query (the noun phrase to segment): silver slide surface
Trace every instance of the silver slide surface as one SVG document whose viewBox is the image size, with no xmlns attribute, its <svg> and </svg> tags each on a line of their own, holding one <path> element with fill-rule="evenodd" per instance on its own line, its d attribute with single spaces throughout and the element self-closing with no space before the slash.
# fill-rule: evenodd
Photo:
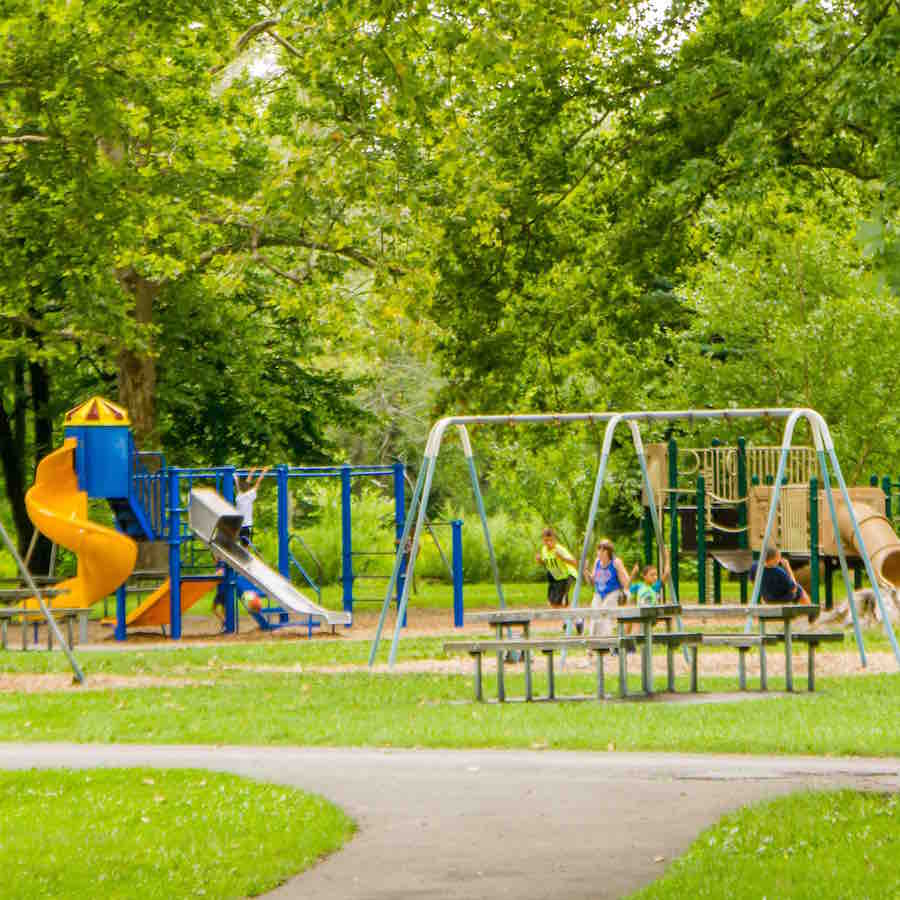
<svg viewBox="0 0 900 900">
<path fill-rule="evenodd" d="M 191 491 L 189 516 L 191 529 L 209 548 L 214 557 L 242 575 L 268 597 L 285 608 L 332 625 L 351 625 L 352 617 L 349 612 L 329 610 L 319 606 L 303 594 L 287 579 L 239 542 L 238 535 L 242 518 L 235 508 L 212 489 L 199 488 Z"/>
</svg>

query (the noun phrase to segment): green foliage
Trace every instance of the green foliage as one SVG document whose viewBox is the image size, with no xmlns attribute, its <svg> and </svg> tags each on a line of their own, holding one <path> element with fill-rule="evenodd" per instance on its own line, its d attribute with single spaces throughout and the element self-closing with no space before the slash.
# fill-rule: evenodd
<svg viewBox="0 0 900 900">
<path fill-rule="evenodd" d="M 824 223 L 809 203 L 778 193 L 752 206 L 718 215 L 718 223 L 741 218 L 740 233 L 722 253 L 715 252 L 690 272 L 687 296 L 694 315 L 680 355 L 679 386 L 687 398 L 710 397 L 720 406 L 809 406 L 821 411 L 830 425 L 841 454 L 856 465 L 847 469 L 852 483 L 864 479 L 869 469 L 890 469 L 900 449 L 895 437 L 897 429 L 892 387 L 900 376 L 900 365 L 892 349 L 900 339 L 900 302 L 860 268 L 852 232 L 845 222 Z"/>
<path fill-rule="evenodd" d="M 17 897 L 24 899 L 56 896 L 71 898 L 125 897 L 164 898 L 199 894 L 214 898 L 235 898 L 262 894 L 337 849 L 353 834 L 354 824 L 335 806 L 298 790 L 202 770 L 110 769 L 0 772 L 0 808 L 6 835 L 0 858 Z M 127 861 L 113 849 L 127 840 Z"/>
<path fill-rule="evenodd" d="M 763 896 L 790 896 L 794 898 L 840 898 L 859 895 L 886 900 L 900 893 L 900 878 L 890 860 L 900 846 L 900 808 L 896 796 L 844 790 L 826 793 L 809 792 L 750 806 L 725 816 L 719 823 L 701 833 L 684 855 L 673 862 L 661 879 L 631 896 L 634 900 L 654 898 L 711 897 L 757 898 Z"/>
</svg>

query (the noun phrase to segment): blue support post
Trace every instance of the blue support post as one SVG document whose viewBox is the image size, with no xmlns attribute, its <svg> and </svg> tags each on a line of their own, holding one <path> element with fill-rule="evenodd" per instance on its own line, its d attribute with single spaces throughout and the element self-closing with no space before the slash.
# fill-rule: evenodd
<svg viewBox="0 0 900 900">
<path fill-rule="evenodd" d="M 181 559 L 180 554 L 181 536 L 180 481 L 178 469 L 170 468 L 168 482 L 169 526 L 169 567 L 170 589 L 170 637 L 177 640 L 181 638 L 181 609 L 180 600 L 181 578 Z"/>
<path fill-rule="evenodd" d="M 280 574 L 290 581 L 290 556 L 289 543 L 291 527 L 289 501 L 288 465 L 281 464 L 275 467 L 277 486 L 277 517 L 278 539 L 278 565 Z"/>
<path fill-rule="evenodd" d="M 402 462 L 397 462 L 392 465 L 395 511 L 395 546 L 399 548 L 404 530 L 405 522 L 405 468 Z M 405 581 L 405 574 L 408 561 L 408 555 L 404 554 L 401 568 L 398 575 L 396 589 L 396 601 L 399 607 Z M 407 623 L 406 612 L 401 627 L 406 627 Z"/>
<path fill-rule="evenodd" d="M 235 587 L 236 583 L 236 572 L 226 565 L 224 574 L 225 612 L 225 623 L 224 627 L 225 633 L 233 634 L 237 632 L 237 603 Z M 235 496 L 235 467 L 227 466 L 223 474 L 222 485 L 222 495 L 229 503 L 234 504 Z"/>
<path fill-rule="evenodd" d="M 451 520 L 452 536 L 452 560 L 453 582 L 454 626 L 458 628 L 464 626 L 463 576 L 463 559 L 462 528 L 463 522 L 459 520 Z"/>
<path fill-rule="evenodd" d="M 343 465 L 341 469 L 341 518 L 342 562 L 343 610 L 352 614 L 353 610 L 353 578 L 351 498 L 351 469 L 349 465 Z"/>
<path fill-rule="evenodd" d="M 126 615 L 127 617 L 126 600 L 126 580 L 116 591 L 116 625 L 114 637 L 116 641 L 125 641 L 127 638 Z"/>
</svg>

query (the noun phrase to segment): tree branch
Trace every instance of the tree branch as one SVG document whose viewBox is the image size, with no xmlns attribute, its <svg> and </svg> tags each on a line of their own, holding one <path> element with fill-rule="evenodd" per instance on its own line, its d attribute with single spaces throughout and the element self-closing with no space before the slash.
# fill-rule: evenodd
<svg viewBox="0 0 900 900">
<path fill-rule="evenodd" d="M 0 136 L 0 144 L 16 144 L 39 143 L 45 143 L 51 140 L 48 136 L 35 134 L 24 134 L 16 136 Z"/>
<path fill-rule="evenodd" d="M 286 40 L 277 33 L 271 30 L 268 35 L 272 38 L 292 55 L 299 59 L 303 59 L 303 55 Z"/>
<path fill-rule="evenodd" d="M 279 20 L 274 18 L 270 18 L 261 21 L 249 27 L 238 39 L 234 47 L 235 53 L 240 53 L 253 38 L 259 34 L 268 30 L 279 24 Z"/>
</svg>

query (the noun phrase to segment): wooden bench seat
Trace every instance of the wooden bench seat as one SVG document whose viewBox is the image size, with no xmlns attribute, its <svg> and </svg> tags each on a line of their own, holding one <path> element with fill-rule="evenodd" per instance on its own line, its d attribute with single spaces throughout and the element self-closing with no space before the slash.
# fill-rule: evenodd
<svg viewBox="0 0 900 900">
<path fill-rule="evenodd" d="M 845 635 L 843 631 L 831 631 L 827 632 L 798 632 L 793 634 L 793 641 L 807 645 L 808 661 L 808 690 L 812 693 L 815 689 L 815 677 L 814 673 L 815 659 L 815 651 L 820 643 L 839 643 L 845 641 Z"/>
<path fill-rule="evenodd" d="M 604 662 L 606 655 L 613 651 L 624 651 L 620 655 L 636 650 L 638 641 L 633 637 L 573 637 L 563 638 L 496 639 L 451 641 L 444 644 L 444 651 L 448 653 L 466 653 L 473 657 L 475 665 L 475 699 L 483 702 L 482 659 L 484 653 L 497 653 L 497 702 L 505 702 L 506 698 L 504 671 L 506 652 L 520 653 L 524 656 L 525 674 L 525 701 L 533 700 L 531 653 L 542 652 L 547 660 L 548 687 L 547 700 L 557 700 L 555 688 L 554 655 L 557 651 L 580 649 L 592 651 L 596 657 L 597 697 L 602 700 L 605 695 L 605 679 Z M 620 681 L 620 695 L 625 696 L 626 685 Z"/>
<path fill-rule="evenodd" d="M 768 687 L 767 680 L 767 666 L 766 647 L 778 644 L 783 640 L 783 635 L 773 633 L 769 634 L 753 633 L 719 633 L 715 634 L 703 634 L 703 644 L 707 646 L 720 646 L 736 648 L 738 652 L 738 674 L 739 690 L 747 691 L 747 674 L 746 659 L 748 651 L 754 648 L 758 648 L 760 652 L 760 691 L 766 691 Z"/>
</svg>

